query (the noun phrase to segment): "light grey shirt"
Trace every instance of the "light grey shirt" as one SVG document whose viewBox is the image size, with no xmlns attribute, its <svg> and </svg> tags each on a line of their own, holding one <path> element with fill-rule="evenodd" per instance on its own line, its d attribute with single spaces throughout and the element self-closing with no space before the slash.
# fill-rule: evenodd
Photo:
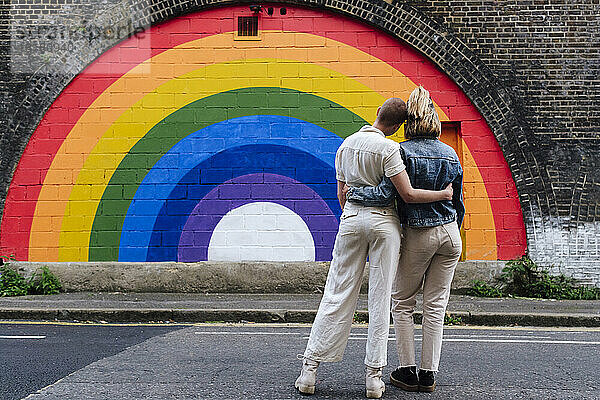
<svg viewBox="0 0 600 400">
<path fill-rule="evenodd" d="M 380 183 L 384 176 L 391 177 L 405 170 L 405 166 L 400 155 L 398 143 L 387 138 L 379 129 L 366 125 L 357 132 L 346 138 L 336 153 L 335 163 L 337 180 L 345 182 L 349 187 L 376 186 Z"/>
</svg>

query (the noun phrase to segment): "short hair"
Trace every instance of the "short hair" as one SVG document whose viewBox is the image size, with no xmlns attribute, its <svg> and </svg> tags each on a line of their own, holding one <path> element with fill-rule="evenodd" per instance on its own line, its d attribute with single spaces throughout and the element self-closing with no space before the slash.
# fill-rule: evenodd
<svg viewBox="0 0 600 400">
<path fill-rule="evenodd" d="M 407 112 L 406 103 L 402 99 L 398 98 L 388 98 L 382 105 L 380 109 L 377 117 L 377 121 L 384 126 L 391 127 L 398 124 L 402 124 L 406 121 Z"/>
<path fill-rule="evenodd" d="M 438 138 L 441 134 L 441 123 L 430 96 L 429 92 L 420 85 L 410 94 L 407 104 L 407 121 L 405 129 L 405 136 L 407 139 L 422 138 Z"/>
</svg>

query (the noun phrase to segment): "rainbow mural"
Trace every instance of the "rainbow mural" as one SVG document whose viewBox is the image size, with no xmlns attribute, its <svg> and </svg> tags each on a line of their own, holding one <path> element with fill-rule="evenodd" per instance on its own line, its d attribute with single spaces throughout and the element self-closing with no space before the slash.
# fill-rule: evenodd
<svg viewBox="0 0 600 400">
<path fill-rule="evenodd" d="M 246 7 L 225 7 L 180 17 L 149 29 L 143 37 L 130 37 L 103 54 L 72 81 L 47 111 L 25 150 L 11 182 L 2 221 L 0 246 L 4 254 L 13 254 L 21 261 L 200 261 L 210 259 L 244 259 L 257 256 L 243 251 L 263 246 L 265 259 L 290 260 L 330 260 L 341 211 L 336 198 L 334 156 L 343 139 L 374 119 L 377 107 L 389 96 L 406 98 L 419 83 L 429 89 L 442 120 L 460 122 L 465 182 L 467 259 L 507 259 L 524 254 L 525 230 L 513 179 L 495 138 L 481 115 L 453 82 L 416 51 L 385 34 L 352 19 L 330 13 L 287 6 L 287 16 L 260 16 L 260 40 L 235 40 L 236 17 L 251 14 Z M 403 140 L 401 131 L 394 140 Z"/>
</svg>

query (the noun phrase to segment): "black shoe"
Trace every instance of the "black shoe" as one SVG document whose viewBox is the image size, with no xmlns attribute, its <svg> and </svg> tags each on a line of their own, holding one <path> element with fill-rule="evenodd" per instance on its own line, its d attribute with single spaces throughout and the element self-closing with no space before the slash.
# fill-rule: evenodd
<svg viewBox="0 0 600 400">
<path fill-rule="evenodd" d="M 411 366 L 407 367 L 399 367 L 391 373 L 390 377 L 390 381 L 393 385 L 402 389 L 406 391 L 413 392 L 417 392 L 419 389 L 419 383 L 416 371 L 416 366 Z"/>
<path fill-rule="evenodd" d="M 419 392 L 433 392 L 435 388 L 435 379 L 433 371 L 424 370 L 420 369 L 418 374 L 419 388 Z"/>
</svg>

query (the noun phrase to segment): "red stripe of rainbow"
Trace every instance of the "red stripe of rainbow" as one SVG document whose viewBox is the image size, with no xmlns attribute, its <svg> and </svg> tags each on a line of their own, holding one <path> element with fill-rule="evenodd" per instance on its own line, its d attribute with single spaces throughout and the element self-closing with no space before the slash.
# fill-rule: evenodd
<svg viewBox="0 0 600 400">
<path fill-rule="evenodd" d="M 29 236 L 39 193 L 54 156 L 76 122 L 97 97 L 125 73 L 140 63 L 162 52 L 188 41 L 233 30 L 233 17 L 245 11 L 247 7 L 228 7 L 177 18 L 145 32 L 150 41 L 132 37 L 104 53 L 70 83 L 52 105 L 34 133 L 15 172 L 6 201 L 2 226 L 1 248 L 22 260 L 28 259 Z M 477 168 L 482 176 L 492 209 L 496 232 L 499 259 L 508 259 L 522 254 L 525 249 L 525 230 L 514 183 L 509 169 L 494 136 L 480 114 L 456 85 L 422 56 L 406 46 L 401 48 L 402 60 L 393 58 L 399 44 L 396 40 L 350 19 L 329 13 L 288 7 L 290 18 L 262 18 L 263 29 L 302 32 L 332 38 L 363 51 L 388 63 L 417 84 L 422 84 L 429 89 L 434 100 L 452 121 L 462 121 L 463 139 L 473 157 L 474 165 L 465 164 L 465 168 Z M 468 209 L 478 205 L 466 203 Z M 57 210 L 57 215 L 62 215 L 65 210 Z M 60 226 L 52 227 L 59 232 Z"/>
</svg>

